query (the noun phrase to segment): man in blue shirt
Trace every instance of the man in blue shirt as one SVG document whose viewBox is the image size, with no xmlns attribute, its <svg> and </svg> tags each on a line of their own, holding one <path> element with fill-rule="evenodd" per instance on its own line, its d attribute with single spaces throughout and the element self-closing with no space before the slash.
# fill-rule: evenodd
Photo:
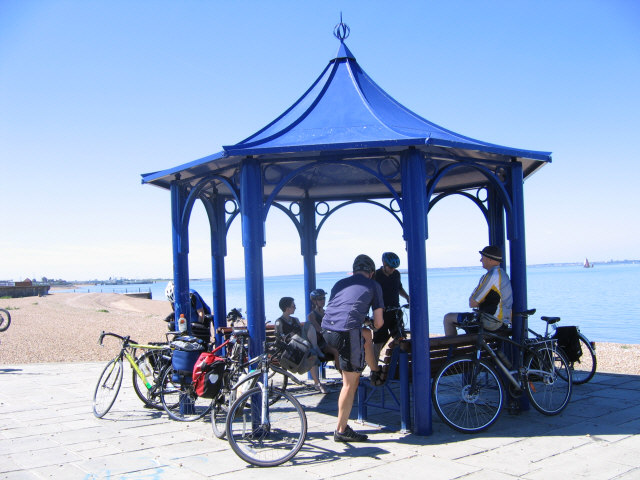
<svg viewBox="0 0 640 480">
<path fill-rule="evenodd" d="M 365 365 L 364 339 L 362 335 L 362 329 L 370 308 L 373 309 L 373 322 L 376 329 L 381 328 L 383 324 L 383 312 L 384 306 L 381 287 L 373 278 L 375 270 L 375 264 L 371 258 L 365 255 L 358 255 L 353 264 L 353 275 L 339 280 L 332 289 L 322 322 L 324 337 L 328 344 L 339 351 L 339 368 L 342 373 L 343 384 L 338 401 L 338 416 L 337 427 L 334 433 L 334 442 L 359 442 L 368 440 L 366 435 L 355 432 L 347 424 L 359 382 L 360 377 Z"/>
</svg>

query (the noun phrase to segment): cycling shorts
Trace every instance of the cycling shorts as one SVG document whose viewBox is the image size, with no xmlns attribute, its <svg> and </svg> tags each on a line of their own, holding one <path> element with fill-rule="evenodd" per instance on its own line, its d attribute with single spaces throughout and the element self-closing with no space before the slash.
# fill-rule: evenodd
<svg viewBox="0 0 640 480">
<path fill-rule="evenodd" d="M 337 331 L 325 330 L 323 334 L 327 344 L 335 348 L 339 354 L 339 369 L 348 372 L 363 372 L 365 365 L 364 340 L 360 328 L 346 331 Z"/>
</svg>

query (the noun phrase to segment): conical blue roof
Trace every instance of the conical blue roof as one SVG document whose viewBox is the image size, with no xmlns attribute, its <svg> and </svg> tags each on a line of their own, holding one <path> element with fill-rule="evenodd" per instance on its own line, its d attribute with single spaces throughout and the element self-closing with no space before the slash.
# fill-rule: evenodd
<svg viewBox="0 0 640 480">
<path fill-rule="evenodd" d="M 337 53 L 307 91 L 279 117 L 257 132 L 236 144 L 224 146 L 222 152 L 167 170 L 143 175 L 143 183 L 152 183 L 167 189 L 178 172 L 182 180 L 193 178 L 193 182 L 207 174 L 214 173 L 224 176 L 232 175 L 242 159 L 250 155 L 272 164 L 282 163 L 279 176 L 286 171 L 285 163 L 309 161 L 322 155 L 334 158 L 383 158 L 396 155 L 410 146 L 422 150 L 433 162 L 484 161 L 493 164 L 515 160 L 522 163 L 525 177 L 552 160 L 549 152 L 516 149 L 480 141 L 443 128 L 421 117 L 396 101 L 373 81 L 362 69 L 342 39 Z M 278 198 L 296 199 L 305 196 L 322 199 L 386 195 L 385 187 L 359 175 L 360 173 L 335 167 L 294 179 L 281 193 Z M 472 169 L 460 169 L 441 182 L 441 189 L 461 189 L 474 187 L 482 183 L 482 175 Z"/>
<path fill-rule="evenodd" d="M 340 42 L 338 53 L 304 95 L 279 117 L 261 130 L 235 145 L 222 147 L 228 155 L 253 154 L 314 150 L 330 150 L 356 145 L 360 147 L 373 147 L 407 145 L 429 145 L 461 148 L 548 161 L 550 154 L 546 152 L 523 151 L 476 140 L 445 129 L 419 116 L 396 101 L 373 81 L 361 68 L 344 42 Z"/>
</svg>

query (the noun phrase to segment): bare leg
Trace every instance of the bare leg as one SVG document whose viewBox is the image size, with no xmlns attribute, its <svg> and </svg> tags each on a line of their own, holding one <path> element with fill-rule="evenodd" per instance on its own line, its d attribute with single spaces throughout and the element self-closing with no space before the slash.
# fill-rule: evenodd
<svg viewBox="0 0 640 480">
<path fill-rule="evenodd" d="M 338 411 L 337 432 L 344 432 L 347 425 L 357 390 L 361 373 L 359 372 L 350 372 L 342 371 L 343 385 L 341 389 L 338 401 Z"/>
<path fill-rule="evenodd" d="M 320 383 L 319 376 L 319 370 L 317 366 L 315 366 L 311 368 L 309 372 L 313 380 L 315 385 L 317 385 Z"/>
<path fill-rule="evenodd" d="M 373 336 L 372 331 L 366 328 L 362 328 L 362 335 L 364 340 L 365 360 L 371 371 L 376 371 L 380 368 L 378 366 L 377 358 L 374 353 L 373 342 Z"/>
<path fill-rule="evenodd" d="M 454 324 L 458 319 L 458 313 L 449 313 L 445 315 L 443 322 L 445 335 L 446 336 L 457 336 L 457 329 Z"/>
</svg>

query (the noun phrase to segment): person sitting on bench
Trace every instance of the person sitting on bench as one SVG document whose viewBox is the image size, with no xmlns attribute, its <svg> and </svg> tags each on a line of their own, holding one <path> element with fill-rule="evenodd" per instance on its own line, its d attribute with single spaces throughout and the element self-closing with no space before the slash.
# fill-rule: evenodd
<svg viewBox="0 0 640 480">
<path fill-rule="evenodd" d="M 482 266 L 487 272 L 481 279 L 469 298 L 469 306 L 480 311 L 493 315 L 506 324 L 510 323 L 512 306 L 512 288 L 508 275 L 500 266 L 503 258 L 501 249 L 496 246 L 486 246 L 480 253 Z M 463 324 L 473 313 L 447 313 L 443 320 L 445 336 L 457 336 L 456 324 Z"/>
</svg>

